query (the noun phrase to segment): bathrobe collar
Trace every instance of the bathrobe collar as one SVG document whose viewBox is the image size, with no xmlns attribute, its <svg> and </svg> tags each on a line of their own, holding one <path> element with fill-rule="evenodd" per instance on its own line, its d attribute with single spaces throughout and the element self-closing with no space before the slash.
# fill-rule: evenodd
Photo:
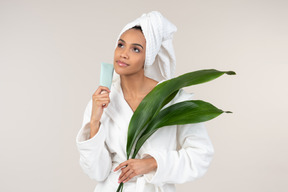
<svg viewBox="0 0 288 192">
<path fill-rule="evenodd" d="M 106 112 L 105 112 L 110 118 L 115 120 L 116 124 L 120 124 L 124 126 L 125 124 L 127 130 L 129 125 L 130 120 L 134 113 L 133 111 L 127 102 L 124 98 L 124 95 L 121 86 L 120 82 L 121 82 L 120 78 L 115 78 L 117 79 L 114 79 L 112 84 L 110 96 L 110 103 L 108 107 L 106 108 Z M 166 80 L 163 80 L 159 82 L 158 83 L 157 85 L 165 81 Z"/>
<path fill-rule="evenodd" d="M 124 98 L 124 97 L 120 83 L 120 77 L 117 81 L 113 81 L 113 83 L 111 88 L 110 99 L 110 103 L 108 107 L 106 108 L 105 113 L 119 126 L 121 130 L 128 130 L 129 123 L 132 116 L 134 112 L 133 111 Z"/>
</svg>

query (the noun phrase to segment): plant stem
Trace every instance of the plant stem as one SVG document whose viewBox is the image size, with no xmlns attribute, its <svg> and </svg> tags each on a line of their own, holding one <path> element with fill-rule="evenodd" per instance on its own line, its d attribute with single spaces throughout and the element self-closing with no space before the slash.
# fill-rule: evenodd
<svg viewBox="0 0 288 192">
<path fill-rule="evenodd" d="M 124 183 L 122 182 L 121 182 L 118 187 L 116 192 L 122 192 L 123 191 L 123 187 Z"/>
</svg>

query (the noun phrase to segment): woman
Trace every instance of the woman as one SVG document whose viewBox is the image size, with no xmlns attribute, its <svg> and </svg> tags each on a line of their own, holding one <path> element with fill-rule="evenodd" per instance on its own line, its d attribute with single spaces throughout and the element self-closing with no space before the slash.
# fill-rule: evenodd
<svg viewBox="0 0 288 192">
<path fill-rule="evenodd" d="M 129 123 L 134 111 L 145 96 L 158 84 L 165 80 L 172 78 L 175 67 L 175 57 L 172 42 L 173 34 L 177 28 L 159 13 L 154 11 L 142 16 L 124 27 L 119 36 L 114 56 L 114 68 L 116 73 L 110 90 L 106 87 L 98 87 L 87 106 L 84 114 L 83 125 L 77 136 L 77 144 L 80 154 L 80 164 L 85 173 L 99 182 L 95 188 L 95 192 L 115 192 L 120 182 L 124 182 L 124 192 L 148 192 L 175 192 L 174 184 L 191 181 L 203 175 L 206 171 L 214 153 L 212 144 L 202 123 L 196 124 L 168 126 L 160 129 L 145 142 L 135 159 L 126 160 L 126 149 L 127 131 Z M 177 102 L 191 99 L 192 95 L 180 90 L 173 100 L 167 106 Z"/>
</svg>

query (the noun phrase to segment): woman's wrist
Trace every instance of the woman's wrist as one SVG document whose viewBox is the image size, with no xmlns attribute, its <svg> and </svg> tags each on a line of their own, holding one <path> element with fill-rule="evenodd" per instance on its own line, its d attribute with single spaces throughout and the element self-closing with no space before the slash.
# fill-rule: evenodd
<svg viewBox="0 0 288 192">
<path fill-rule="evenodd" d="M 157 160 L 156 162 L 155 158 L 151 157 L 150 159 L 149 157 L 149 160 L 153 170 L 156 170 L 157 168 Z"/>
</svg>

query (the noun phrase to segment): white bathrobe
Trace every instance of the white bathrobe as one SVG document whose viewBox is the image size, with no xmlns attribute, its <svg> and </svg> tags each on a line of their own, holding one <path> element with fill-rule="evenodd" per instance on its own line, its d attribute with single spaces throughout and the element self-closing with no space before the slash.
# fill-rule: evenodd
<svg viewBox="0 0 288 192">
<path fill-rule="evenodd" d="M 169 126 L 161 128 L 154 133 L 144 144 L 135 158 L 144 158 L 150 155 L 156 159 L 158 168 L 154 171 L 143 175 L 137 176 L 124 184 L 124 192 L 176 192 L 175 184 L 188 182 L 200 177 L 206 172 L 212 158 L 214 151 L 211 143 L 203 123 L 193 124 Z M 92 106 L 92 99 L 88 104 L 85 111 L 82 127 L 79 132 L 76 139 L 78 149 L 80 153 L 80 164 L 85 173 L 92 179 L 98 181 L 94 192 L 116 192 L 118 185 L 118 177 L 122 171 L 113 172 L 114 168 L 126 160 L 126 145 L 128 125 L 133 114 L 132 110 L 124 98 L 119 81 L 113 82 L 110 95 L 110 105 L 105 109 L 101 119 L 101 125 L 99 131 L 93 138 L 89 139 L 90 131 L 90 121 Z M 167 106 L 177 102 L 192 99 L 192 95 L 180 90 L 176 96 Z"/>
</svg>

